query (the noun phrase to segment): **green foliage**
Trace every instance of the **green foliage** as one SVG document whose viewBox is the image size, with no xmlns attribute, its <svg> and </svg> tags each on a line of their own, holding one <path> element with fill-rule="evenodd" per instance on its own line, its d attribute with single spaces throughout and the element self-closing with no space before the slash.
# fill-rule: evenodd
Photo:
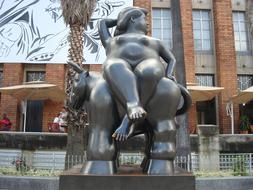
<svg viewBox="0 0 253 190">
<path fill-rule="evenodd" d="M 17 168 L 10 168 L 2 167 L 4 168 L 0 168 L 0 176 L 3 175 L 21 176 L 37 176 L 54 177 L 58 177 L 60 175 L 61 171 L 42 170 L 31 169 L 21 172 L 22 171 L 15 169 Z"/>
<path fill-rule="evenodd" d="M 232 173 L 236 176 L 246 176 L 248 175 L 246 171 L 246 167 L 245 164 L 246 166 L 245 160 L 243 156 L 238 156 L 234 159 L 233 166 L 233 172 L 235 173 Z"/>
<path fill-rule="evenodd" d="M 239 129 L 242 131 L 249 130 L 250 126 L 250 120 L 248 116 L 246 115 L 242 115 L 240 118 L 240 122 Z"/>
<path fill-rule="evenodd" d="M 222 177 L 233 176 L 233 171 L 206 171 L 203 170 L 199 171 L 194 171 L 194 175 L 197 177 Z"/>
</svg>

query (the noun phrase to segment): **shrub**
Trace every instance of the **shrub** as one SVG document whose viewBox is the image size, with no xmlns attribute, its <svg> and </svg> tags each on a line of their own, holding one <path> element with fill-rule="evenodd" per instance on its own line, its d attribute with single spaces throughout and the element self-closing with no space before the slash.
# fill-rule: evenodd
<svg viewBox="0 0 253 190">
<path fill-rule="evenodd" d="M 249 130 L 250 126 L 250 120 L 248 116 L 246 115 L 242 115 L 240 118 L 240 123 L 239 127 L 240 131 L 245 131 Z"/>
<path fill-rule="evenodd" d="M 233 171 L 235 176 L 244 176 L 248 175 L 246 171 L 246 167 L 245 164 L 246 166 L 245 160 L 243 156 L 238 156 L 234 159 L 233 166 Z"/>
<path fill-rule="evenodd" d="M 22 173 L 29 171 L 30 169 L 26 163 L 26 161 L 24 157 L 19 157 L 21 158 L 18 158 L 13 161 L 12 162 L 13 165 L 15 166 L 16 170 Z"/>
</svg>

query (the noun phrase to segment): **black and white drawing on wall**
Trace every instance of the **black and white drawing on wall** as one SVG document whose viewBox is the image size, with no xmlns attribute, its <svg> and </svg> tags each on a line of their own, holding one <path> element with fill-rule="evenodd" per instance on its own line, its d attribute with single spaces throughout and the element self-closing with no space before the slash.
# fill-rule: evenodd
<svg viewBox="0 0 253 190">
<path fill-rule="evenodd" d="M 13 63 L 17 62 L 22 63 L 65 63 L 67 59 L 68 45 L 67 39 L 69 28 L 63 23 L 62 12 L 60 6 L 60 0 L 0 0 L 0 63 Z M 116 18 L 120 10 L 125 7 L 133 5 L 133 0 L 97 0 L 97 5 L 91 20 L 84 33 L 84 63 L 95 64 L 101 64 L 105 58 L 105 52 L 99 39 L 97 27 L 98 21 L 102 18 Z"/>
</svg>

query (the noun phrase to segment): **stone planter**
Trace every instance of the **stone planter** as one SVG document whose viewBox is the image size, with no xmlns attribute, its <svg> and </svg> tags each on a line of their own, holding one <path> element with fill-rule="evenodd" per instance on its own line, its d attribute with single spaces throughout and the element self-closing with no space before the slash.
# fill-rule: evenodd
<svg viewBox="0 0 253 190">
<path fill-rule="evenodd" d="M 197 125 L 198 129 L 199 145 L 199 164 L 200 170 L 215 171 L 219 171 L 219 126 L 215 125 Z"/>
</svg>

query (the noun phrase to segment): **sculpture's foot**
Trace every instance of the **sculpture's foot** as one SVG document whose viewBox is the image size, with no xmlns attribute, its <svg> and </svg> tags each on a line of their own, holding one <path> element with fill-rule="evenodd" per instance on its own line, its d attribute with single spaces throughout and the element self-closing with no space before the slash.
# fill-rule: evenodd
<svg viewBox="0 0 253 190">
<path fill-rule="evenodd" d="M 174 168 L 173 161 L 171 160 L 162 160 L 154 159 L 150 159 L 150 161 L 148 171 L 147 173 L 150 175 L 174 175 Z"/>
<path fill-rule="evenodd" d="M 119 141 L 123 141 L 127 139 L 129 131 L 129 127 L 123 126 L 122 125 L 118 128 L 117 129 L 113 134 L 112 137 L 116 139 L 115 140 Z"/>
<path fill-rule="evenodd" d="M 117 172 L 116 165 L 115 161 L 86 161 L 83 166 L 81 170 L 82 175 L 83 174 L 100 175 L 112 175 L 116 173 Z"/>
<path fill-rule="evenodd" d="M 127 103 L 127 114 L 129 119 L 133 122 L 135 122 L 141 120 L 145 118 L 147 113 L 146 112 L 138 103 Z"/>
</svg>

